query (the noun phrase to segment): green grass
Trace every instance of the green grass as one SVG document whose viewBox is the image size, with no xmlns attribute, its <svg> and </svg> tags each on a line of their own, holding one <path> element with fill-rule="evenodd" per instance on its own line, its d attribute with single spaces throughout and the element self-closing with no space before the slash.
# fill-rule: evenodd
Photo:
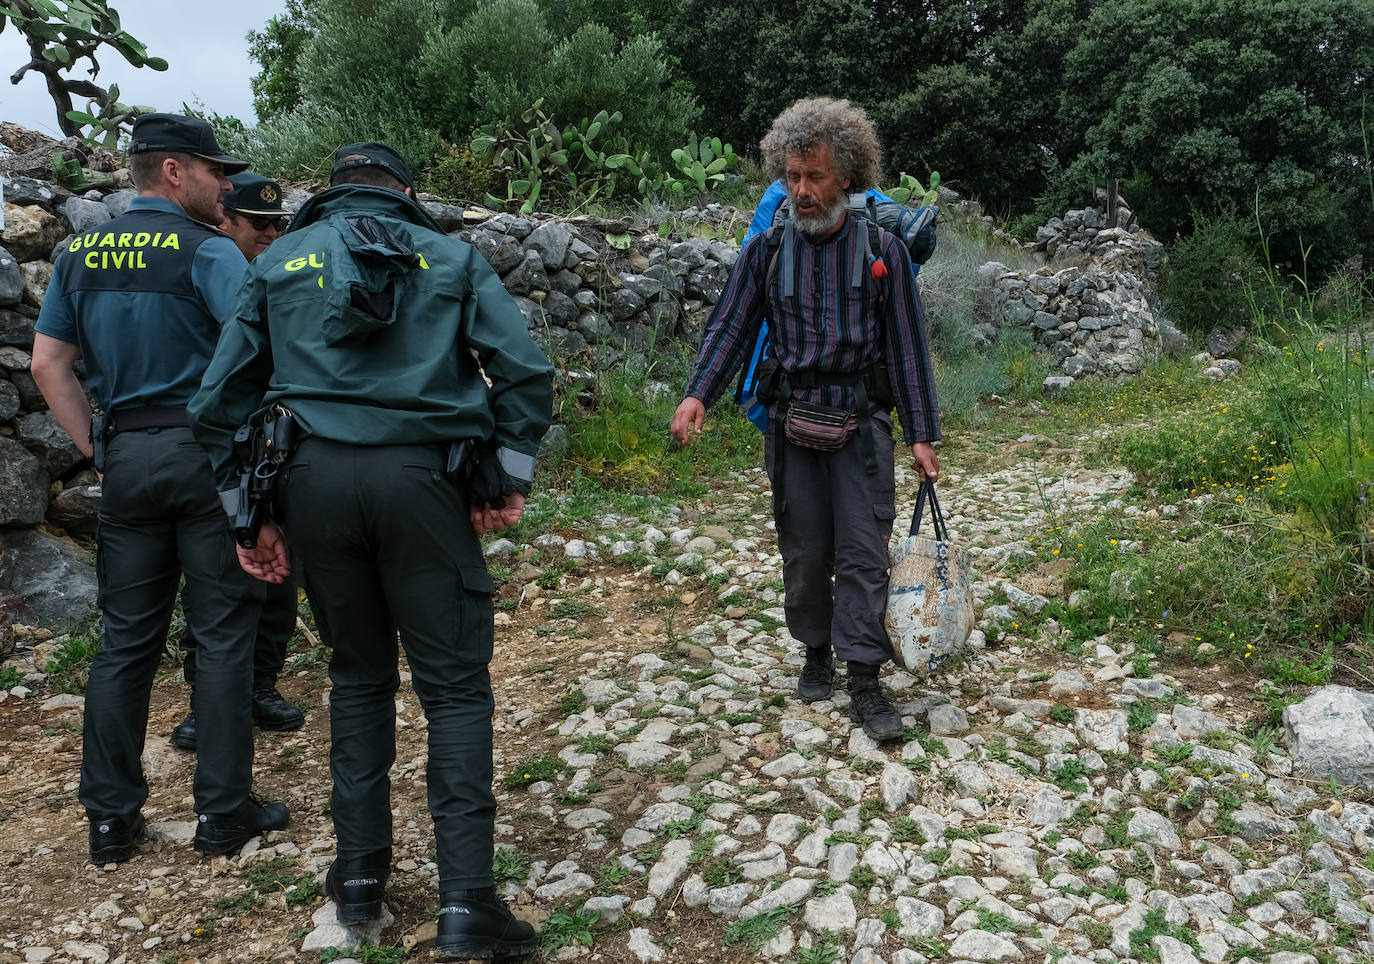
<svg viewBox="0 0 1374 964">
<path fill-rule="evenodd" d="M 725 926 L 723 936 L 724 945 L 744 944 L 757 952 L 767 942 L 780 934 L 787 920 L 796 909 L 791 905 L 785 905 L 749 918 L 739 919 Z"/>
<path fill-rule="evenodd" d="M 90 666 L 99 648 L 100 638 L 98 629 L 93 623 L 79 631 L 75 631 L 60 645 L 45 664 L 44 669 L 53 685 L 60 692 L 76 694 L 84 693 L 89 674 Z"/>
<path fill-rule="evenodd" d="M 552 955 L 563 948 L 572 946 L 591 947 L 595 944 L 591 928 L 600 916 L 593 912 L 576 912 L 556 911 L 545 920 L 539 933 L 540 944 L 546 954 Z"/>
<path fill-rule="evenodd" d="M 8 690 L 20 685 L 23 681 L 23 677 L 19 672 L 17 668 L 13 666 L 6 666 L 0 672 L 0 690 Z"/>
<path fill-rule="evenodd" d="M 549 781 L 570 769 L 563 761 L 548 753 L 543 753 L 526 759 L 512 768 L 502 781 L 507 788 L 516 789 L 538 781 Z"/>
<path fill-rule="evenodd" d="M 493 853 L 493 875 L 495 884 L 500 884 L 508 881 L 523 885 L 527 881 L 531 862 L 530 856 L 514 848 L 499 847 Z"/>
</svg>

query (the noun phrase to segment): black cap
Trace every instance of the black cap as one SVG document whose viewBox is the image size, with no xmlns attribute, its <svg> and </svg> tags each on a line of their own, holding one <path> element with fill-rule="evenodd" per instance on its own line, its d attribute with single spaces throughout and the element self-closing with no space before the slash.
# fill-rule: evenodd
<svg viewBox="0 0 1374 964">
<path fill-rule="evenodd" d="M 233 188 L 222 200 L 222 206 L 225 210 L 252 215 L 274 215 L 285 216 L 289 214 L 282 206 L 282 191 L 278 182 L 256 173 L 244 172 L 228 177 Z"/>
<path fill-rule="evenodd" d="M 129 155 L 147 151 L 166 151 L 192 154 L 223 166 L 226 174 L 239 173 L 249 167 L 248 162 L 225 155 L 216 141 L 213 131 L 208 123 L 197 118 L 167 113 L 149 113 L 136 118 L 132 128 L 132 139 L 128 151 Z"/>
<path fill-rule="evenodd" d="M 410 170 L 399 154 L 388 145 L 376 142 L 362 142 L 346 145 L 335 152 L 333 165 L 330 172 L 331 182 L 343 171 L 356 167 L 376 167 L 385 170 L 407 187 L 411 187 L 413 182 Z"/>
</svg>

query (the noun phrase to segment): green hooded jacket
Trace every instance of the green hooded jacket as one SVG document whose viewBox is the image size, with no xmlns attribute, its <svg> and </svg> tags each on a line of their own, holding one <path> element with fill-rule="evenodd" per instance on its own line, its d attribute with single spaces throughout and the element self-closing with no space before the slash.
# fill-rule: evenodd
<svg viewBox="0 0 1374 964">
<path fill-rule="evenodd" d="M 276 401 L 289 408 L 307 434 L 358 445 L 441 443 L 467 438 L 495 440 L 501 464 L 515 480 L 526 483 L 533 477 L 534 455 L 552 417 L 552 367 L 528 333 L 523 316 L 491 267 L 472 246 L 446 235 L 411 197 L 379 186 L 340 185 L 316 195 L 300 207 L 290 230 L 253 261 L 239 296 L 234 320 L 225 326 L 200 389 L 189 405 L 193 430 L 210 455 L 220 491 L 236 488 L 238 469 L 231 442 L 236 428 Z"/>
</svg>

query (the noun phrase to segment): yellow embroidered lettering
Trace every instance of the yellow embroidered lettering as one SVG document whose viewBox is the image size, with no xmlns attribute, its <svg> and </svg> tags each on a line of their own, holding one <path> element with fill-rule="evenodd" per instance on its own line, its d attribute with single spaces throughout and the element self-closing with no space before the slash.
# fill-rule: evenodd
<svg viewBox="0 0 1374 964">
<path fill-rule="evenodd" d="M 315 253 L 311 253 L 309 256 L 308 263 L 311 267 L 319 268 L 323 268 L 323 263 L 319 254 Z"/>
<path fill-rule="evenodd" d="M 133 243 L 135 247 L 144 247 L 148 245 L 151 238 L 150 234 L 146 232 L 140 232 L 135 235 Z"/>
<path fill-rule="evenodd" d="M 120 251 L 116 251 L 112 253 L 107 252 L 106 255 L 113 263 L 114 268 L 119 269 L 124 267 L 124 262 L 127 252 Z"/>
<path fill-rule="evenodd" d="M 430 266 L 428 264 L 423 254 L 417 252 L 420 267 L 425 270 L 428 270 Z"/>
<path fill-rule="evenodd" d="M 160 247 L 165 248 L 170 248 L 179 250 L 179 239 L 177 233 L 171 233 L 164 239 Z"/>
<path fill-rule="evenodd" d="M 306 266 L 307 260 L 304 258 L 297 258 L 287 261 L 284 265 L 284 270 L 290 272 L 300 270 Z"/>
<path fill-rule="evenodd" d="M 126 232 L 119 235 L 119 247 L 127 247 L 131 246 L 133 235 L 134 234 Z"/>
<path fill-rule="evenodd" d="M 96 251 L 89 251 L 85 256 L 84 262 L 87 268 L 94 269 L 98 267 L 98 256 Z"/>
<path fill-rule="evenodd" d="M 113 233 L 106 233 L 101 239 L 99 243 L 101 247 L 111 247 L 115 246 L 115 238 Z"/>
</svg>

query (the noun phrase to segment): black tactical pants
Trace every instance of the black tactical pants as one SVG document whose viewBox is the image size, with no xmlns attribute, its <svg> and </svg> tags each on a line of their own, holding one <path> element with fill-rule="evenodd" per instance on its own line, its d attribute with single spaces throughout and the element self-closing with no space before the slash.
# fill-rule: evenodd
<svg viewBox="0 0 1374 964">
<path fill-rule="evenodd" d="M 445 453 L 431 446 L 354 446 L 308 437 L 282 472 L 280 495 L 288 544 L 301 560 L 312 605 L 333 648 L 330 670 L 332 809 L 340 858 L 362 857 L 393 844 L 389 770 L 395 759 L 395 694 L 399 686 L 397 632 L 406 651 L 414 689 L 428 720 L 428 804 L 435 826 L 441 892 L 491 885 L 495 805 L 492 789 L 492 719 L 494 704 L 488 667 L 493 651 L 493 585 L 469 519 L 466 497 L 443 476 Z"/>
<path fill-rule="evenodd" d="M 274 688 L 284 664 L 289 641 L 296 625 L 297 611 L 297 589 L 294 573 L 279 584 L 266 584 L 266 595 L 257 629 L 252 659 L 252 691 Z M 193 689 L 196 684 L 197 640 L 189 625 L 181 643 L 184 654 L 184 679 Z"/>
<path fill-rule="evenodd" d="M 786 621 L 791 636 L 809 647 L 832 644 L 837 659 L 878 666 L 894 655 L 884 626 L 890 561 L 888 548 L 895 512 L 894 447 L 891 421 L 879 414 L 872 424 L 877 472 L 868 474 L 858 435 L 836 452 L 822 452 L 788 443 L 776 418 L 770 420 L 765 443 L 766 469 L 774 485 L 773 501 L 776 530 L 782 558 Z M 777 484 L 780 461 L 782 484 Z"/>
<path fill-rule="evenodd" d="M 98 560 L 103 591 L 104 636 L 91 668 L 86 694 L 80 798 L 89 815 L 131 817 L 149 796 L 141 765 L 153 678 L 163 653 L 180 575 L 185 574 L 184 604 L 187 621 L 201 645 L 195 706 L 200 728 L 194 798 L 198 813 L 229 813 L 244 801 L 250 788 L 253 741 L 250 707 L 251 649 L 263 597 L 263 585 L 239 568 L 228 521 L 216 493 L 208 457 L 186 427 L 123 431 L 109 441 L 99 517 Z"/>
</svg>

